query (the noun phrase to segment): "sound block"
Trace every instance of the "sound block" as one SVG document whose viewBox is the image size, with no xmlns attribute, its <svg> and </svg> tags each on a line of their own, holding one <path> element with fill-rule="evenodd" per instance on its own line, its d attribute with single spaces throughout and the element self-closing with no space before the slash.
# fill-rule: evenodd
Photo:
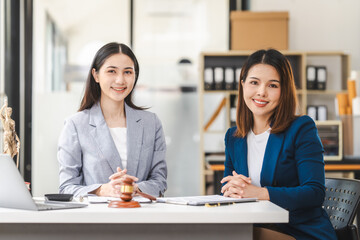
<svg viewBox="0 0 360 240">
<path fill-rule="evenodd" d="M 142 206 L 136 201 L 127 201 L 129 202 L 115 200 L 114 201 L 110 201 L 110 203 L 108 205 L 109 208 L 137 208 Z"/>
</svg>

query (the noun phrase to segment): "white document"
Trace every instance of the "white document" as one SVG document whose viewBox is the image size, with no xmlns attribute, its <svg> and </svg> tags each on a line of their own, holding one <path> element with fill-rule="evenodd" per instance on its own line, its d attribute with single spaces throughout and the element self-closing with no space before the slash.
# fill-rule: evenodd
<svg viewBox="0 0 360 240">
<path fill-rule="evenodd" d="M 157 202 L 162 203 L 180 204 L 183 205 L 191 205 L 196 206 L 209 204 L 210 205 L 217 205 L 237 203 L 244 202 L 252 202 L 257 201 L 257 198 L 234 198 L 226 197 L 219 195 L 206 195 L 204 196 L 195 196 L 181 197 L 157 198 Z"/>
<path fill-rule="evenodd" d="M 120 198 L 110 197 L 100 197 L 96 195 L 88 195 L 88 202 L 91 203 L 107 203 L 114 200 L 121 201 L 121 199 Z M 138 196 L 134 196 L 132 200 L 141 203 L 150 203 L 151 201 L 152 200 L 142 197 Z"/>
</svg>

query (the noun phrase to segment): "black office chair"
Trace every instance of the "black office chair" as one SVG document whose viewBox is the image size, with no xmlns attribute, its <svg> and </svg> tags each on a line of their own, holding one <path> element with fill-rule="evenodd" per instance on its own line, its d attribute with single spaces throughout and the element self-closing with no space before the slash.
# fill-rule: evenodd
<svg viewBox="0 0 360 240">
<path fill-rule="evenodd" d="M 358 229 L 353 223 L 355 217 L 358 209 L 360 197 L 360 181 L 355 179 L 327 178 L 326 177 L 325 184 L 326 188 L 325 199 L 323 206 L 329 216 L 330 220 L 332 224 L 335 229 L 337 236 L 339 240 L 359 240 Z"/>
</svg>

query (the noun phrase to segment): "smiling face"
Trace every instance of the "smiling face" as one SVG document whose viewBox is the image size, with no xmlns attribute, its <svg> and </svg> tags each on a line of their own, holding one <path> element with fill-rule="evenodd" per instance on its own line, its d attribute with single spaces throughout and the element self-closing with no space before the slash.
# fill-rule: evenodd
<svg viewBox="0 0 360 240">
<path fill-rule="evenodd" d="M 123 103 L 124 99 L 129 95 L 133 88 L 135 81 L 135 76 L 134 63 L 129 56 L 121 53 L 111 55 L 109 58 L 108 57 L 98 71 L 92 68 L 92 74 L 96 82 L 99 83 L 101 90 L 101 102 Z"/>
<path fill-rule="evenodd" d="M 256 64 L 250 68 L 246 78 L 242 83 L 243 89 L 243 95 L 245 103 L 252 113 L 255 121 L 259 120 L 263 121 L 267 121 L 270 117 L 275 109 L 279 104 L 280 95 L 281 91 L 280 86 L 280 77 L 278 73 L 274 67 L 270 65 L 266 64 Z"/>
</svg>

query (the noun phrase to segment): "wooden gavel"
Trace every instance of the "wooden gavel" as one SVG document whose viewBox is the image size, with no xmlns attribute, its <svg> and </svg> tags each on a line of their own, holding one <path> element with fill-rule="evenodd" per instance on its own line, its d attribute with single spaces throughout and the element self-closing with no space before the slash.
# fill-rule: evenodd
<svg viewBox="0 0 360 240">
<path fill-rule="evenodd" d="M 123 201 L 128 202 L 132 200 L 133 190 L 133 184 L 134 180 L 128 177 L 124 179 L 120 189 L 121 194 L 120 197 Z"/>
<path fill-rule="evenodd" d="M 134 181 L 131 177 L 126 177 L 123 181 L 121 185 L 120 190 L 121 194 L 120 197 L 122 201 L 115 200 L 110 202 L 108 206 L 108 207 L 115 208 L 132 208 L 141 207 L 139 203 L 137 201 L 133 201 L 132 198 L 134 191 L 133 183 Z M 153 201 L 156 201 L 156 198 L 148 194 L 138 191 L 137 193 L 141 196 L 145 198 L 147 198 Z"/>
</svg>

